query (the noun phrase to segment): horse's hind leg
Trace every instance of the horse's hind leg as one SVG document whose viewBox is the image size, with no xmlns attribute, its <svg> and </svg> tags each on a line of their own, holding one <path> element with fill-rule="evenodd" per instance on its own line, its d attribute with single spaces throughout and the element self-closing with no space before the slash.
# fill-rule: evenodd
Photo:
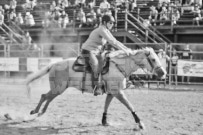
<svg viewBox="0 0 203 135">
<path fill-rule="evenodd" d="M 39 112 L 39 116 L 44 114 L 46 111 L 48 107 L 48 106 L 53 99 L 59 95 L 60 94 L 55 94 L 49 93 L 48 97 L 47 95 L 47 100 L 46 104 L 45 104 L 43 109 L 42 110 L 40 114 Z"/>
<path fill-rule="evenodd" d="M 46 99 L 46 95 L 49 93 L 45 94 L 43 94 L 42 93 L 41 98 L 36 108 L 30 112 L 31 115 L 39 112 L 39 110 L 42 104 Z"/>
</svg>

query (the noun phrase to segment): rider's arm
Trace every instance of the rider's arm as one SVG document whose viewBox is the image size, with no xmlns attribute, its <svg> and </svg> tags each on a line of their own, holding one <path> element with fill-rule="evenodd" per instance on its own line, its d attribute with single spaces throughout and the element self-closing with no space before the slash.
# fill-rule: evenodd
<svg viewBox="0 0 203 135">
<path fill-rule="evenodd" d="M 114 36 L 109 32 L 111 31 L 103 30 L 101 32 L 102 37 L 105 39 L 112 45 L 118 49 L 122 50 L 126 52 L 128 48 L 120 42 L 116 40 Z"/>
</svg>

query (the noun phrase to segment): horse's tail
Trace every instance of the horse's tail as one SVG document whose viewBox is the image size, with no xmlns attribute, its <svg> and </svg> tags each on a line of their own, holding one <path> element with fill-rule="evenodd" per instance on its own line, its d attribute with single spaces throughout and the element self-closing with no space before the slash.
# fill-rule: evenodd
<svg viewBox="0 0 203 135">
<path fill-rule="evenodd" d="M 35 80 L 36 80 L 41 77 L 48 73 L 51 68 L 53 65 L 52 63 L 51 65 L 47 66 L 44 68 L 30 75 L 28 75 L 28 76 L 25 83 L 26 84 L 27 92 L 28 96 L 30 96 L 30 89 L 31 91 L 29 84 Z"/>
</svg>

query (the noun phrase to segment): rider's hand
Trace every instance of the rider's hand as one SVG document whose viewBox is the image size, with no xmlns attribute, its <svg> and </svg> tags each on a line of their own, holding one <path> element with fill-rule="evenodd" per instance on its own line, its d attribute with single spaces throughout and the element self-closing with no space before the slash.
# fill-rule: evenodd
<svg viewBox="0 0 203 135">
<path fill-rule="evenodd" d="M 130 49 L 129 49 L 125 50 L 125 51 L 128 57 L 129 56 L 132 54 L 132 50 Z"/>
</svg>

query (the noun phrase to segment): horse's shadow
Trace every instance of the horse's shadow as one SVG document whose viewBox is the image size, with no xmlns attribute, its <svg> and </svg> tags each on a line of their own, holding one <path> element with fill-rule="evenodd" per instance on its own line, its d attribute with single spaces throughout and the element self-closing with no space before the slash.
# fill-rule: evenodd
<svg viewBox="0 0 203 135">
<path fill-rule="evenodd" d="M 10 122 L 12 123 L 8 123 L 0 124 L 0 134 L 7 135 L 18 135 L 22 134 L 29 135 L 43 135 L 54 134 L 58 134 L 59 129 L 54 129 L 53 127 L 47 126 L 43 126 L 27 127 L 23 128 L 19 127 L 13 127 L 13 125 L 21 124 L 18 122 Z"/>
</svg>

